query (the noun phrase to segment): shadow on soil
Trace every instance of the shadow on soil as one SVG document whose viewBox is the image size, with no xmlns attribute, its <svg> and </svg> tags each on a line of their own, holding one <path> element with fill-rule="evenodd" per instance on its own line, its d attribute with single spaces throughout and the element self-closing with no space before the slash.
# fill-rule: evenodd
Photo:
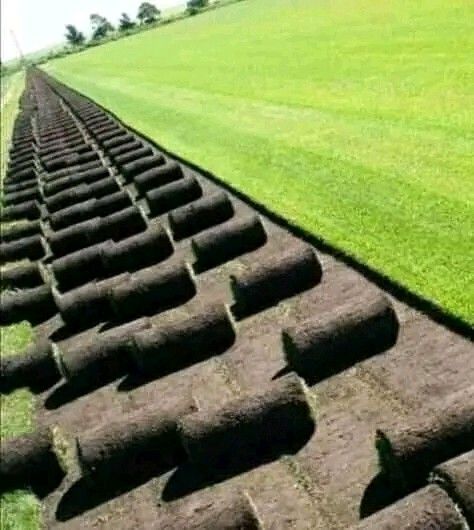
<svg viewBox="0 0 474 530">
<path fill-rule="evenodd" d="M 369 516 L 376 512 L 385 508 L 407 495 L 407 491 L 403 492 L 398 488 L 391 484 L 386 474 L 380 473 L 374 477 L 365 490 L 359 508 L 359 514 L 361 519 Z"/>
</svg>

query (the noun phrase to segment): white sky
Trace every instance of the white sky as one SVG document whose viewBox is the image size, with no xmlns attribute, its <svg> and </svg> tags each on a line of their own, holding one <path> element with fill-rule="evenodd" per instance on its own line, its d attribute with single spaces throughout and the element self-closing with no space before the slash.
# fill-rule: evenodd
<svg viewBox="0 0 474 530">
<path fill-rule="evenodd" d="M 1 0 L 1 58 L 3 62 L 19 56 L 10 31 L 13 30 L 22 50 L 26 54 L 64 42 L 65 24 L 73 24 L 87 35 L 90 31 L 89 15 L 94 12 L 107 17 L 115 26 L 122 12 L 126 12 L 134 19 L 142 0 Z M 161 10 L 186 3 L 182 0 L 156 0 L 152 2 Z"/>
</svg>

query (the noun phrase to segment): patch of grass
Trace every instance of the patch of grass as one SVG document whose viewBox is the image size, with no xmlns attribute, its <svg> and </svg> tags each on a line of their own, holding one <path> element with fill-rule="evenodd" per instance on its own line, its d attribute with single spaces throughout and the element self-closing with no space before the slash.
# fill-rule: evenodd
<svg viewBox="0 0 474 530">
<path fill-rule="evenodd" d="M 5 530 L 35 530 L 39 527 L 40 505 L 36 497 L 31 493 L 21 490 L 6 493 L 0 497 L 0 529 Z M 20 435 L 33 430 L 33 396 L 27 389 L 21 389 L 6 395 L 0 395 L 0 442 L 7 438 Z M 3 179 L 7 161 L 6 157 L 12 129 L 17 109 L 18 100 L 23 88 L 24 79 L 23 73 L 13 75 L 8 86 L 8 92 L 2 97 L 1 120 L 1 179 Z M 30 325 L 26 323 L 22 323 L 6 327 L 0 327 L 0 355 L 4 357 L 21 352 L 31 340 L 33 333 Z"/>
<path fill-rule="evenodd" d="M 469 23 L 473 15 L 473 4 L 467 0 L 376 1 L 252 0 L 211 12 L 51 63 L 50 72 L 109 108 L 127 122 L 170 149 L 216 173 L 220 177 L 299 226 L 318 235 L 415 292 L 474 324 L 474 273 L 474 182 L 472 175 L 473 130 L 473 102 L 471 58 L 474 36 Z"/>
</svg>

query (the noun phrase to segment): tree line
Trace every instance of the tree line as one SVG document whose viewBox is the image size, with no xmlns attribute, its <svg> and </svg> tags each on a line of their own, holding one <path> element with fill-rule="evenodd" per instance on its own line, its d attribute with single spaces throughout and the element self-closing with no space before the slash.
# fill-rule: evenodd
<svg viewBox="0 0 474 530">
<path fill-rule="evenodd" d="M 92 31 L 91 36 L 91 42 L 102 40 L 110 34 L 117 31 L 121 33 L 130 32 L 141 26 L 149 26 L 161 20 L 161 11 L 153 4 L 149 2 L 143 2 L 139 7 L 136 19 L 132 19 L 127 13 L 122 13 L 118 23 L 117 29 L 108 19 L 96 13 L 89 15 Z M 68 43 L 73 46 L 83 46 L 86 42 L 86 38 L 83 32 L 79 31 L 74 25 L 68 24 L 66 27 L 66 32 L 65 36 Z M 200 10 L 208 6 L 210 0 L 189 0 L 187 3 L 187 12 L 191 15 L 195 14 Z"/>
</svg>

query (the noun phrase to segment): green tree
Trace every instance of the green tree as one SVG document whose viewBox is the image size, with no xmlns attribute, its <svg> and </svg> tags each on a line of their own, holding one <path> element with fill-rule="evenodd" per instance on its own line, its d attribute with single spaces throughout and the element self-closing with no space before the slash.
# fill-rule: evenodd
<svg viewBox="0 0 474 530">
<path fill-rule="evenodd" d="M 187 3 L 187 9 L 188 13 L 192 15 L 196 14 L 199 10 L 209 5 L 209 0 L 189 0 Z"/>
<path fill-rule="evenodd" d="M 124 13 L 123 12 L 119 21 L 119 30 L 122 31 L 126 31 L 133 28 L 136 24 L 135 21 L 131 20 L 128 14 Z"/>
<path fill-rule="evenodd" d="M 161 11 L 153 4 L 149 2 L 143 2 L 139 7 L 137 17 L 141 23 L 148 24 L 154 22 L 159 19 L 161 15 Z"/>
<path fill-rule="evenodd" d="M 78 46 L 83 44 L 85 40 L 84 34 L 82 32 L 78 31 L 76 27 L 72 25 L 66 25 L 66 29 L 67 31 L 65 35 L 66 38 L 68 42 L 69 43 L 74 46 Z"/>
<path fill-rule="evenodd" d="M 114 31 L 113 25 L 104 17 L 97 14 L 90 14 L 90 20 L 92 27 L 93 32 L 92 37 L 93 40 L 99 40 L 103 38 L 110 32 Z"/>
</svg>

